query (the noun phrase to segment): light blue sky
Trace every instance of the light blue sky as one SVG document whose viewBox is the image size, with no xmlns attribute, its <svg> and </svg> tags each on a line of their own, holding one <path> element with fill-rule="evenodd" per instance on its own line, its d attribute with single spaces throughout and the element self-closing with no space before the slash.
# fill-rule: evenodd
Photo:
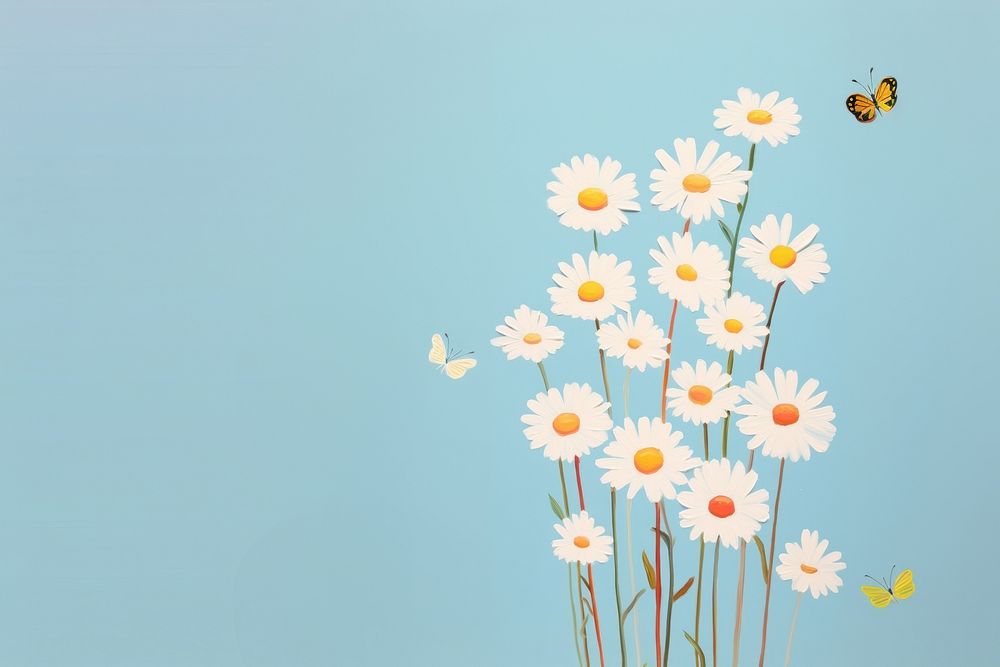
<svg viewBox="0 0 1000 667">
<path fill-rule="evenodd" d="M 1000 10 L 986 2 L 828 3 L 518 2 L 93 1 L 0 3 L 0 416 L 0 663 L 25 667 L 394 665 L 550 667 L 575 664 L 564 597 L 565 569 L 550 554 L 554 468 L 522 438 L 519 418 L 540 382 L 530 363 L 509 363 L 488 342 L 499 319 L 521 303 L 548 308 L 546 289 L 557 262 L 589 247 L 586 235 L 561 227 L 544 205 L 550 168 L 578 153 L 611 154 L 637 175 L 644 210 L 602 247 L 635 262 L 640 304 L 665 324 L 669 303 L 644 280 L 654 239 L 682 222 L 648 206 L 653 151 L 687 135 L 743 153 L 747 146 L 712 129 L 712 110 L 741 85 L 796 97 L 802 134 L 778 149 L 760 148 L 747 221 L 792 211 L 798 224 L 818 223 L 833 269 L 827 282 L 805 297 L 788 290 L 777 308 L 771 362 L 820 379 L 837 411 L 838 434 L 827 455 L 788 466 L 778 545 L 812 527 L 844 553 L 846 587 L 832 598 L 804 601 L 794 664 L 806 666 L 988 664 L 993 658 L 998 453 L 994 433 L 997 214 L 992 203 L 996 167 L 994 33 Z M 871 65 L 899 79 L 899 106 L 890 116 L 861 127 L 842 104 Z M 553 380 L 600 383 L 591 329 L 585 322 L 560 319 L 568 344 L 548 365 Z M 884 576 L 893 563 L 914 569 L 918 593 L 906 603 L 875 611 L 857 590 L 865 573 Z M 439 376 L 426 361 L 429 336 L 440 329 L 477 354 L 481 364 L 460 383 Z M 768 665 L 781 665 L 794 595 L 775 586 Z M 744 657 L 749 666 L 758 646 L 760 577 L 750 561 Z M 722 664 L 727 664 L 736 556 L 730 550 L 721 565 Z M 675 340 L 677 359 L 715 358 L 682 311 Z M 655 414 L 658 376 L 648 373 L 633 384 L 633 414 Z M 591 467 L 586 480 L 594 515 L 607 524 L 606 495 Z M 604 620 L 613 618 L 610 567 L 600 566 L 598 595 Z M 741 269 L 737 285 L 762 302 L 769 288 Z M 681 579 L 693 572 L 693 544 L 684 543 L 677 567 Z M 691 625 L 691 597 L 677 604 L 678 630 Z M 672 664 L 688 664 L 690 653 L 677 633 Z M 702 224 L 695 237 L 720 242 L 715 224 Z M 762 481 L 773 489 L 776 466 L 765 462 Z M 624 373 L 612 363 L 612 383 L 618 392 Z"/>
</svg>

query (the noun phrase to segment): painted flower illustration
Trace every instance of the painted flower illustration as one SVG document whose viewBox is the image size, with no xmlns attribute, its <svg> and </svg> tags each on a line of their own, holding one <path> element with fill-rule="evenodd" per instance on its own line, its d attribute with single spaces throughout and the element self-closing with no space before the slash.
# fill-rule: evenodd
<svg viewBox="0 0 1000 667">
<path fill-rule="evenodd" d="M 740 388 L 729 386 L 732 379 L 717 361 L 710 365 L 699 359 L 693 368 L 688 362 L 684 362 L 671 374 L 676 386 L 667 389 L 668 405 L 672 406 L 673 413 L 685 421 L 700 425 L 704 423 L 716 423 L 735 407 L 740 397 Z"/>
<path fill-rule="evenodd" d="M 800 542 L 785 543 L 785 552 L 779 555 L 780 564 L 776 568 L 778 576 L 783 580 L 790 581 L 793 590 L 797 592 L 809 591 L 814 599 L 838 591 L 843 582 L 836 573 L 846 568 L 846 564 L 841 560 L 841 551 L 826 552 L 829 545 L 828 540 L 820 540 L 818 531 L 802 530 Z"/>
<path fill-rule="evenodd" d="M 714 215 L 724 216 L 723 202 L 736 203 L 747 191 L 747 181 L 753 176 L 750 171 L 738 169 L 743 159 L 726 151 L 719 156 L 719 143 L 710 140 L 699 157 L 694 138 L 683 139 L 674 140 L 676 159 L 663 149 L 659 149 L 654 153 L 662 168 L 651 170 L 652 188 L 655 193 L 651 202 L 663 211 L 677 210 L 682 217 L 688 218 L 696 225 Z"/>
<path fill-rule="evenodd" d="M 705 317 L 697 320 L 696 324 L 699 331 L 707 336 L 707 343 L 723 350 L 737 354 L 747 350 L 760 347 L 763 339 L 768 333 L 767 327 L 763 325 L 766 319 L 763 306 L 754 302 L 748 297 L 735 291 L 731 296 L 712 304 L 706 305 L 704 311 Z"/>
<path fill-rule="evenodd" d="M 740 539 L 749 541 L 771 514 L 767 504 L 769 493 L 763 489 L 753 490 L 758 478 L 757 472 L 746 470 L 742 462 L 731 465 L 728 459 L 716 459 L 708 462 L 696 469 L 689 483 L 690 491 L 680 492 L 677 498 L 680 504 L 685 507 L 680 513 L 680 527 L 692 528 L 690 536 L 693 541 L 703 536 L 706 542 L 714 543 L 720 540 L 723 546 L 738 548 Z"/>
<path fill-rule="evenodd" d="M 548 208 L 557 214 L 561 223 L 570 228 L 589 232 L 595 231 L 605 236 L 627 224 L 626 211 L 639 211 L 638 192 L 635 186 L 635 173 L 620 175 L 622 164 L 608 156 L 601 162 L 593 155 L 587 154 L 582 158 L 575 156 L 570 160 L 570 165 L 562 164 L 551 170 L 558 180 L 547 183 L 547 189 L 555 194 L 548 199 Z"/>
<path fill-rule="evenodd" d="M 597 332 L 599 345 L 610 357 L 622 359 L 625 366 L 644 372 L 647 366 L 655 368 L 660 366 L 667 357 L 666 347 L 669 342 L 661 328 L 656 325 L 652 316 L 641 309 L 634 317 L 629 311 L 625 316 L 618 314 L 616 323 L 605 323 Z"/>
<path fill-rule="evenodd" d="M 652 503 L 659 502 L 662 498 L 671 499 L 676 498 L 676 489 L 688 483 L 686 472 L 700 465 L 701 461 L 695 457 L 689 447 L 680 445 L 683 435 L 680 431 L 673 431 L 669 423 L 642 417 L 636 422 L 626 418 L 623 426 L 614 428 L 614 440 L 603 450 L 607 457 L 596 460 L 596 466 L 607 471 L 601 476 L 601 481 L 619 490 L 627 488 L 627 497 L 632 500 L 641 489 Z"/>
<path fill-rule="evenodd" d="M 722 107 L 714 110 L 715 119 L 714 126 L 719 129 L 723 129 L 726 136 L 735 136 L 740 135 L 755 144 L 763 139 L 773 147 L 787 142 L 789 137 L 799 135 L 798 123 L 802 119 L 798 114 L 798 107 L 792 98 L 779 99 L 779 91 L 773 91 L 762 97 L 748 88 L 742 87 L 737 90 L 737 100 L 723 100 Z"/>
<path fill-rule="evenodd" d="M 564 332 L 557 327 L 549 324 L 547 315 L 543 312 L 530 309 L 527 305 L 521 305 L 513 314 L 505 317 L 505 324 L 497 326 L 496 331 L 501 335 L 490 340 L 491 344 L 502 349 L 509 361 L 519 358 L 538 363 L 561 348 L 564 343 Z"/>
<path fill-rule="evenodd" d="M 605 563 L 612 552 L 613 538 L 604 534 L 605 528 L 595 525 L 595 521 L 585 510 L 563 519 L 561 523 L 554 524 L 554 528 L 560 537 L 552 541 L 554 555 L 565 562 L 572 563 L 591 564 L 595 562 Z"/>
<path fill-rule="evenodd" d="M 819 226 L 810 225 L 792 239 L 792 216 L 786 213 L 782 217 L 780 226 L 775 215 L 767 215 L 761 226 L 750 226 L 751 237 L 741 239 L 737 255 L 745 259 L 744 266 L 748 267 L 761 279 L 775 286 L 784 281 L 791 281 L 802 294 L 808 293 L 814 285 L 825 281 L 825 274 L 830 271 L 824 246 L 812 243 L 819 231 Z"/>
<path fill-rule="evenodd" d="M 760 371 L 742 388 L 742 396 L 746 402 L 735 408 L 734 412 L 745 416 L 736 423 L 740 432 L 751 437 L 747 447 L 754 449 L 762 446 L 762 453 L 766 456 L 789 459 L 794 462 L 800 459 L 809 460 L 812 452 L 825 452 L 837 430 L 832 422 L 836 415 L 832 407 L 822 404 L 826 396 L 826 391 L 818 392 L 819 382 L 810 378 L 799 387 L 797 371 L 776 368 L 773 379 L 764 371 Z"/>
<path fill-rule="evenodd" d="M 609 404 L 587 384 L 572 383 L 564 386 L 562 392 L 555 388 L 538 394 L 526 403 L 530 413 L 522 416 L 521 421 L 528 426 L 523 431 L 533 449 L 544 448 L 543 453 L 548 459 L 569 461 L 589 453 L 591 449 L 605 442 L 613 423 L 607 413 Z"/>
<path fill-rule="evenodd" d="M 704 304 L 712 304 L 724 297 L 728 288 L 730 276 L 727 261 L 719 247 L 702 241 L 695 247 L 690 233 L 682 234 L 674 233 L 670 242 L 663 236 L 657 238 L 659 249 L 650 250 L 650 255 L 658 265 L 649 270 L 649 280 L 659 291 L 678 301 L 689 310 L 696 311 Z"/>
<path fill-rule="evenodd" d="M 625 309 L 636 296 L 635 279 L 629 272 L 632 266 L 631 261 L 618 262 L 614 254 L 599 254 L 592 250 L 586 263 L 579 253 L 572 256 L 572 264 L 559 262 L 559 273 L 552 275 L 556 286 L 547 289 L 552 301 L 552 313 L 590 320 L 602 320 L 613 314 L 616 308 Z"/>
</svg>

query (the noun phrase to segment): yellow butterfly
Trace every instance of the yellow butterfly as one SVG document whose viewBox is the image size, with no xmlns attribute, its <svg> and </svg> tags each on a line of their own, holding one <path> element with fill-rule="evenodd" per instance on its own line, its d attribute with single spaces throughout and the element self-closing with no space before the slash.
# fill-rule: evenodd
<svg viewBox="0 0 1000 667">
<path fill-rule="evenodd" d="M 444 333 L 444 341 L 439 333 L 435 333 L 431 340 L 431 347 L 428 357 L 429 361 L 436 365 L 452 379 L 458 379 L 464 376 L 466 372 L 477 365 L 477 361 L 468 357 L 462 358 L 455 358 L 463 353 L 451 350 L 449 336 Z M 445 340 L 448 340 L 448 346 L 445 345 Z"/>
<path fill-rule="evenodd" d="M 892 110 L 897 102 L 897 80 L 892 77 L 884 77 L 874 90 L 871 84 L 871 77 L 874 68 L 870 68 L 870 85 L 866 86 L 855 79 L 851 81 L 865 88 L 868 93 L 856 93 L 849 96 L 846 101 L 847 110 L 860 122 L 869 123 L 875 120 L 877 113 L 886 113 Z"/>
<path fill-rule="evenodd" d="M 864 575 L 875 582 L 876 586 L 865 585 L 861 586 L 861 591 L 866 595 L 873 606 L 877 608 L 883 608 L 887 606 L 893 601 L 900 601 L 908 598 L 915 592 L 915 585 L 913 581 L 913 575 L 911 569 L 904 569 L 890 587 L 888 580 L 879 581 L 868 575 Z M 888 579 L 891 580 L 895 565 Z"/>
</svg>

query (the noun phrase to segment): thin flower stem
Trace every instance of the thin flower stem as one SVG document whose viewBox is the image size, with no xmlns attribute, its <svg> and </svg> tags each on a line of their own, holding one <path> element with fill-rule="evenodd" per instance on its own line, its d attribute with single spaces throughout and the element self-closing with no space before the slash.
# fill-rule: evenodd
<svg viewBox="0 0 1000 667">
<path fill-rule="evenodd" d="M 727 410 L 724 420 L 722 436 L 722 458 L 728 458 L 728 435 L 731 417 L 731 412 Z M 728 357 L 726 369 L 726 373 L 730 376 L 730 380 L 726 387 L 732 386 L 732 375 L 734 363 L 734 351 L 730 351 Z"/>
<path fill-rule="evenodd" d="M 655 588 L 655 624 L 654 628 L 655 640 L 655 647 L 656 665 L 660 664 L 662 657 L 661 635 L 660 631 L 661 613 L 662 584 L 661 577 L 661 541 L 660 537 L 661 525 L 659 506 L 655 503 L 653 505 L 655 517 L 654 546 Z"/>
<path fill-rule="evenodd" d="M 637 591 L 636 586 L 635 571 L 633 559 L 632 534 L 631 512 L 632 508 L 632 499 L 626 499 L 627 558 L 631 592 L 630 593 L 631 599 L 634 599 Z M 635 650 L 635 657 L 636 667 L 638 667 L 642 664 L 641 657 L 641 645 L 639 629 L 639 606 L 637 602 L 631 611 L 632 619 L 633 635 Z"/>
<path fill-rule="evenodd" d="M 667 392 L 671 363 L 672 342 L 675 323 L 679 302 L 674 300 L 667 334 L 668 342 L 666 346 L 667 357 L 664 363 L 664 369 L 661 394 L 661 421 L 666 424 L 667 398 Z M 687 218 L 683 230 L 683 234 L 688 234 L 690 227 L 691 219 Z"/>
<path fill-rule="evenodd" d="M 782 281 L 776 286 L 769 312 L 768 319 L 766 325 L 768 329 L 763 346 L 759 370 L 764 370 L 765 366 L 767 352 L 769 347 L 769 343 L 771 335 L 771 327 L 776 305 L 780 291 L 785 283 Z"/>
<path fill-rule="evenodd" d="M 703 573 L 705 550 L 704 536 L 700 539 L 699 552 L 699 558 L 696 593 L 694 634 L 695 642 L 700 645 L 700 629 L 701 607 L 703 583 Z M 704 453 L 705 461 L 709 460 L 709 437 L 708 426 L 707 422 L 703 424 L 704 448 Z M 698 662 L 696 653 L 696 663 Z"/>
<path fill-rule="evenodd" d="M 718 571 L 720 547 L 721 541 L 717 540 L 715 546 L 713 564 L 712 599 L 712 653 L 713 667 L 717 666 L 717 606 L 718 608 L 717 599 Z"/>
<path fill-rule="evenodd" d="M 743 220 L 744 216 L 746 212 L 751 182 L 747 181 L 747 190 L 744 196 L 739 212 L 737 224 L 734 233 L 733 241 L 730 253 L 729 265 L 728 266 L 730 274 L 730 283 L 727 296 L 731 296 L 733 289 L 733 275 L 735 264 L 736 252 Z M 755 156 L 755 152 L 756 144 L 752 142 L 748 159 L 748 170 L 753 171 Z"/>
<path fill-rule="evenodd" d="M 581 617 L 583 624 L 581 630 L 583 641 L 584 653 L 587 667 L 591 667 L 591 662 L 589 650 L 589 641 L 586 626 L 586 609 L 584 602 L 582 583 L 583 579 L 581 565 L 578 561 L 576 564 L 577 574 L 577 581 L 578 597 L 580 604 Z"/>
<path fill-rule="evenodd" d="M 593 240 L 594 250 L 598 252 L 598 239 L 596 230 L 594 230 L 593 233 Z"/>
<path fill-rule="evenodd" d="M 592 565 L 588 564 L 588 586 L 592 611 L 594 622 L 594 628 L 599 654 L 601 667 L 604 667 L 604 660 L 603 645 L 599 622 L 598 605 L 596 598 Z M 579 497 L 579 501 L 581 512 L 586 510 L 584 495 L 583 490 L 579 455 L 574 460 L 577 486 Z"/>
<path fill-rule="evenodd" d="M 799 592 L 796 601 L 792 617 L 787 644 L 784 667 L 790 667 L 792 657 L 793 639 L 796 631 L 802 598 L 803 598 L 803 592 Z"/>
<path fill-rule="evenodd" d="M 550 386 L 546 371 L 543 362 L 539 361 L 537 365 L 539 369 L 546 392 L 550 389 Z"/>
<path fill-rule="evenodd" d="M 667 667 L 668 665 L 671 636 L 673 601 L 675 590 L 675 578 L 674 557 L 673 550 L 674 540 L 666 513 L 665 500 L 661 500 L 659 508 L 663 516 L 663 522 L 668 540 L 668 550 L 669 588 L 668 593 L 666 619 L 666 626 L 664 634 L 664 650 L 662 667 Z"/>
<path fill-rule="evenodd" d="M 774 557 L 779 506 L 780 502 L 785 464 L 786 459 L 782 458 L 779 468 L 779 474 L 772 520 L 772 527 L 768 560 L 768 576 L 765 591 L 765 599 L 759 667 L 764 667 L 764 660 L 766 647 L 769 611 L 769 603 L 774 571 L 773 562 Z"/>
</svg>

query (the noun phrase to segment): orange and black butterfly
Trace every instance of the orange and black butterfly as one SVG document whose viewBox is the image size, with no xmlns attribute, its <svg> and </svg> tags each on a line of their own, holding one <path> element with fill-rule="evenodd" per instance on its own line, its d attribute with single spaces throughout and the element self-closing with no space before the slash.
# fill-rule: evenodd
<svg viewBox="0 0 1000 667">
<path fill-rule="evenodd" d="M 846 101 L 847 110 L 860 122 L 865 123 L 873 122 L 878 114 L 890 112 L 897 104 L 897 80 L 892 77 L 886 77 L 873 89 L 871 78 L 874 68 L 870 68 L 870 84 L 866 86 L 855 79 L 851 80 L 866 89 L 867 93 L 856 93 L 849 96 Z"/>
</svg>

